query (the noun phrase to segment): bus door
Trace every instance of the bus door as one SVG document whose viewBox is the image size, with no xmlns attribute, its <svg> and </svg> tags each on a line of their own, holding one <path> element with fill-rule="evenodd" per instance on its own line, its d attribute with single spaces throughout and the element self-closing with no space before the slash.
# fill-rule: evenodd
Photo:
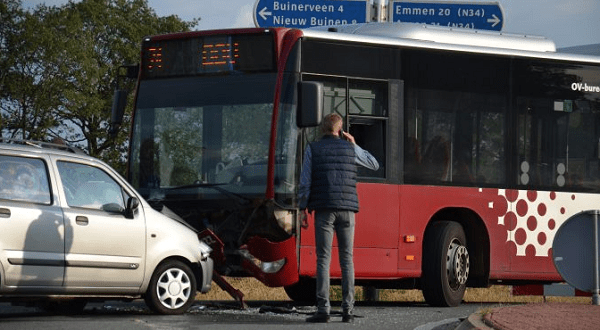
<svg viewBox="0 0 600 330">
<path fill-rule="evenodd" d="M 380 167 L 376 172 L 359 166 L 357 187 L 360 209 L 356 216 L 354 251 L 355 273 L 357 278 L 392 276 L 397 274 L 398 257 L 399 227 L 398 185 L 387 184 L 390 175 L 389 162 L 390 145 L 398 146 L 396 141 L 398 133 L 396 129 L 390 136 L 389 123 L 391 118 L 398 119 L 397 106 L 390 103 L 388 95 L 391 85 L 398 89 L 398 84 L 391 84 L 387 81 L 304 75 L 303 80 L 323 82 L 325 91 L 324 108 L 324 115 L 335 112 L 344 118 L 344 129 L 354 136 L 358 145 L 372 154 L 378 160 Z M 301 273 L 314 275 L 314 271 L 306 273 L 302 270 L 314 270 L 316 261 L 314 255 L 307 259 L 306 254 L 314 252 L 314 226 L 309 224 L 309 228 L 302 231 L 301 240 Z M 341 276 L 338 259 L 337 242 L 334 241 L 334 250 L 332 254 L 331 273 L 335 278 Z M 317 140 L 320 136 L 318 127 L 307 130 L 305 137 L 305 143 Z M 401 103 L 397 97 L 394 102 Z M 396 109 L 390 112 L 390 108 Z"/>
</svg>

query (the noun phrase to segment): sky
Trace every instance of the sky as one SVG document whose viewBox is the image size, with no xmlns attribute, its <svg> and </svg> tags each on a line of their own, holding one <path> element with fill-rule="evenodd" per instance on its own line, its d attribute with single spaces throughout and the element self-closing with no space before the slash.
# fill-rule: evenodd
<svg viewBox="0 0 600 330">
<path fill-rule="evenodd" d="M 558 48 L 592 44 L 600 44 L 600 0 L 497 0 L 503 11 L 505 21 L 502 31 L 513 33 L 543 36 L 553 40 Z M 149 5 L 160 16 L 178 15 L 182 20 L 190 20 L 194 18 L 201 18 L 200 23 L 196 26 L 196 30 L 204 30 L 243 27 L 254 27 L 254 20 L 255 8 L 258 0 L 148 0 Z M 33 7 L 38 4 L 44 3 L 49 6 L 60 6 L 68 2 L 67 0 L 24 0 L 22 4 L 26 7 Z M 475 2 L 480 0 L 468 0 L 466 1 L 453 1 L 458 3 Z M 319 0 L 304 0 L 303 3 L 307 3 Z M 287 0 L 279 0 L 281 4 Z M 494 1 L 480 1 L 489 3 Z M 431 2 L 433 0 L 422 0 Z"/>
</svg>

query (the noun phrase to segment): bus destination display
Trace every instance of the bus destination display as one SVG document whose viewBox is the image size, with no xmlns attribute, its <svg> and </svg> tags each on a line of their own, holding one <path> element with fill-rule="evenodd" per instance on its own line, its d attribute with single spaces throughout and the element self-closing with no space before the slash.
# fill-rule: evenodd
<svg viewBox="0 0 600 330">
<path fill-rule="evenodd" d="M 239 59 L 239 42 L 232 43 L 228 42 L 211 42 L 208 39 L 202 46 L 202 58 L 201 65 L 204 67 L 208 66 L 223 67 L 232 67 L 236 64 Z"/>
<path fill-rule="evenodd" d="M 212 36 L 184 39 L 162 40 L 146 40 L 143 47 L 142 77 L 147 78 L 198 75 L 220 73 L 245 72 L 256 72 L 273 71 L 275 67 L 272 36 L 267 34 L 259 35 L 223 36 Z"/>
</svg>

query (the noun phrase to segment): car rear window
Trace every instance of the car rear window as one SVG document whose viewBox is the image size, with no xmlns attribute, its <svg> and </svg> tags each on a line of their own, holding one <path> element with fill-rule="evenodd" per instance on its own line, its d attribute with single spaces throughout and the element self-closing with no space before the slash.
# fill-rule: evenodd
<svg viewBox="0 0 600 330">
<path fill-rule="evenodd" d="M 41 159 L 0 155 L 0 199 L 15 201 L 38 203 L 39 204 L 51 204 L 51 196 L 46 163 Z"/>
</svg>

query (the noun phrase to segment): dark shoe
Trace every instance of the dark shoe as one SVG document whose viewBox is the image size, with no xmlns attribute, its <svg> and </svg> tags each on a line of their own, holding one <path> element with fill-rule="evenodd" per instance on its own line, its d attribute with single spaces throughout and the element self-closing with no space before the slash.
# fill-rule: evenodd
<svg viewBox="0 0 600 330">
<path fill-rule="evenodd" d="M 315 314 L 311 316 L 306 319 L 306 322 L 315 323 L 325 323 L 329 322 L 330 318 L 331 317 L 327 314 L 321 313 L 315 313 Z"/>
<path fill-rule="evenodd" d="M 349 323 L 353 323 L 354 321 L 354 315 L 352 314 L 347 313 L 343 313 L 342 318 L 342 322 Z"/>
</svg>

